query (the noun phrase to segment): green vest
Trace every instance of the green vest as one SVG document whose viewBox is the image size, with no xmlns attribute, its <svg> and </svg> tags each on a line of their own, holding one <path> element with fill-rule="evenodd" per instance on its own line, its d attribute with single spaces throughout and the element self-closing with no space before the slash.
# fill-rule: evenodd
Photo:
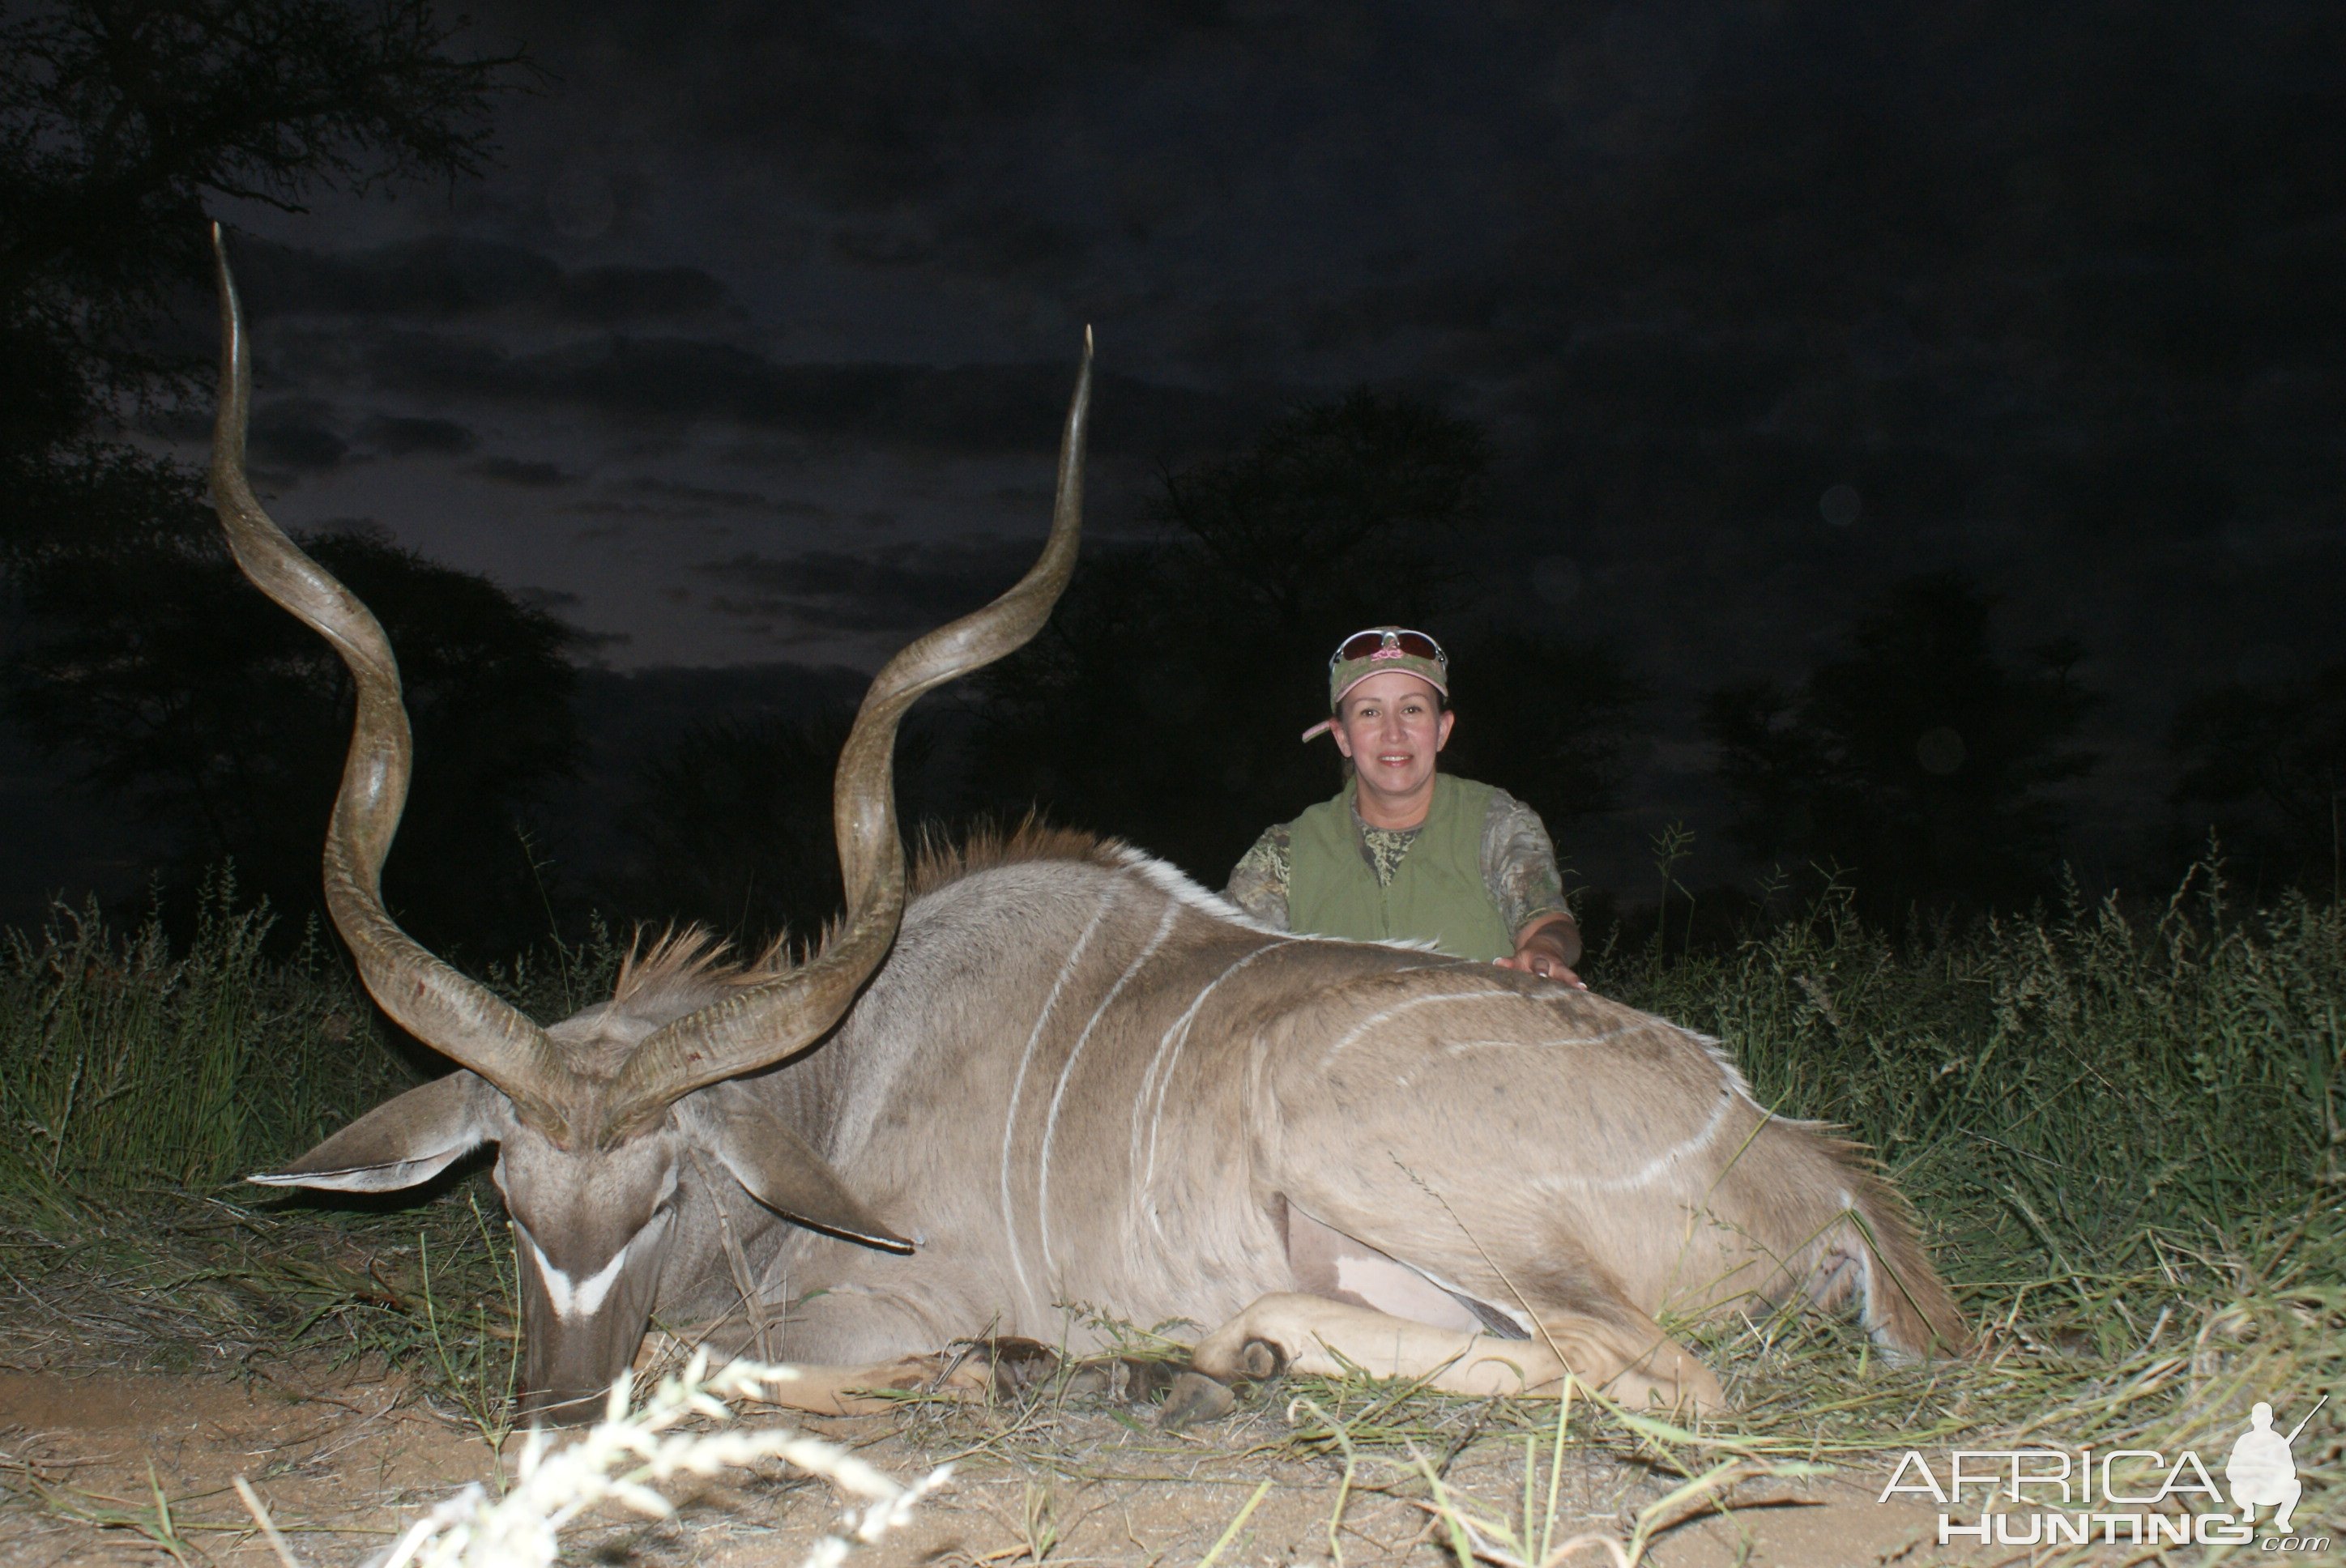
<svg viewBox="0 0 2346 1568">
<path fill-rule="evenodd" d="M 1481 869 L 1482 837 L 1494 790 L 1488 786 L 1437 773 L 1431 809 L 1387 886 L 1380 886 L 1362 844 L 1352 805 L 1353 788 L 1350 783 L 1336 798 L 1309 809 L 1291 824 L 1288 902 L 1290 928 L 1297 932 L 1363 940 L 1428 940 L 1452 956 L 1491 961 L 1514 952 L 1514 942 L 1488 892 Z"/>
</svg>

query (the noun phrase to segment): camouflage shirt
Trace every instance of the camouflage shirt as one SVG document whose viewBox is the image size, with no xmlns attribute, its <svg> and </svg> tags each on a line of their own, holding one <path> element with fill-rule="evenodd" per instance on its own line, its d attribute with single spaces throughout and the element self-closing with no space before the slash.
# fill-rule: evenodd
<svg viewBox="0 0 2346 1568">
<path fill-rule="evenodd" d="M 1549 912 L 1568 912 L 1551 840 L 1536 812 L 1504 791 L 1494 789 L 1481 837 L 1480 865 L 1486 890 L 1509 932 L 1520 932 L 1529 921 Z M 1279 930 L 1290 929 L 1288 901 L 1290 871 L 1290 822 L 1269 828 L 1235 865 L 1225 895 L 1253 917 Z M 1387 886 L 1419 833 L 1419 829 L 1391 830 L 1370 827 L 1354 809 L 1353 817 L 1360 832 L 1364 854 L 1381 886 Z"/>
</svg>

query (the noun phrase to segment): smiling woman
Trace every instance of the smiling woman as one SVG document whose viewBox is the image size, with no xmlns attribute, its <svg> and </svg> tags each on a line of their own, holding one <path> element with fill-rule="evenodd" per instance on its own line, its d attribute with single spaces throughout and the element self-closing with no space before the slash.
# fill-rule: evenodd
<svg viewBox="0 0 2346 1568">
<path fill-rule="evenodd" d="M 1452 956 L 1483 959 L 1577 985 L 1578 930 L 1563 896 L 1551 841 L 1536 813 L 1502 790 L 1438 772 L 1437 762 L 1457 719 L 1449 708 L 1449 660 L 1442 647 L 1425 632 L 1380 626 L 1344 638 L 1330 660 L 1331 717 L 1303 732 L 1305 741 L 1329 732 L 1346 761 L 1347 782 L 1337 796 L 1265 832 L 1236 866 L 1227 892 L 1235 902 L 1274 927 L 1365 940 L 1426 942 Z"/>
</svg>

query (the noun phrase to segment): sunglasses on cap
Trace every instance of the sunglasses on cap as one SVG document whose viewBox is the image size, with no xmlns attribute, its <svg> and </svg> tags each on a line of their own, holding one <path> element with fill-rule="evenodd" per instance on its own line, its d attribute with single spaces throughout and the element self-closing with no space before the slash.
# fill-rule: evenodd
<svg viewBox="0 0 2346 1568">
<path fill-rule="evenodd" d="M 1402 629 L 1372 628 L 1351 635 L 1341 642 L 1329 662 L 1331 672 L 1338 665 L 1361 659 L 1411 657 L 1432 660 L 1446 669 L 1447 656 L 1434 638 L 1420 631 Z"/>
</svg>

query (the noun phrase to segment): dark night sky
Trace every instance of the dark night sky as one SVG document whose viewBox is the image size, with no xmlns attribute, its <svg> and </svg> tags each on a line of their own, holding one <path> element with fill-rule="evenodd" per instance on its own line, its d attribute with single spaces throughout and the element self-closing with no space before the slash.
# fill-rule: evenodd
<svg viewBox="0 0 2346 1568">
<path fill-rule="evenodd" d="M 284 216 L 241 212 L 240 275 L 258 324 L 257 461 L 289 526 L 369 518 L 416 549 L 532 595 L 593 635 L 614 670 L 783 661 L 872 667 L 898 641 L 1004 586 L 1041 537 L 1056 421 L 1085 321 L 1097 328 L 1102 372 L 1090 519 L 1101 538 L 1133 530 L 1157 467 L 1242 438 L 1280 406 L 1363 384 L 1423 395 L 1492 433 L 1499 463 L 1480 615 L 1566 625 L 1614 638 L 1658 693 L 1631 812 L 1592 871 L 1627 876 L 1644 828 L 1714 802 L 1690 720 L 1698 692 L 1729 678 L 1794 675 L 1892 580 L 1953 565 L 1999 592 L 2007 646 L 2075 635 L 2099 690 L 2088 859 L 2158 816 L 2168 779 L 2157 743 L 2178 698 L 2220 677 L 2283 675 L 2341 657 L 2346 66 L 2334 5 L 929 5 L 498 3 L 478 11 L 480 43 L 525 42 L 556 81 L 502 111 L 503 163 L 482 183 Z"/>
</svg>

